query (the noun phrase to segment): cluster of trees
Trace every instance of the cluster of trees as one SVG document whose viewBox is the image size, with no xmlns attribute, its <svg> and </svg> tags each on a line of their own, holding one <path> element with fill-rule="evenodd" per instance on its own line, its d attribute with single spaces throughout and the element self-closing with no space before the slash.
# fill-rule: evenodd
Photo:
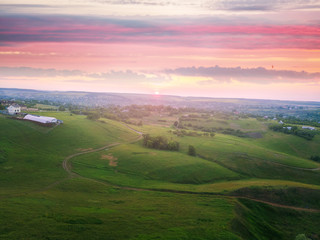
<svg viewBox="0 0 320 240">
<path fill-rule="evenodd" d="M 320 118 L 319 114 L 317 114 L 313 117 L 318 119 L 313 120 L 301 119 L 291 116 L 288 117 L 284 119 L 281 119 L 287 123 L 291 124 L 306 125 L 311 126 L 320 127 Z"/>
<path fill-rule="evenodd" d="M 312 140 L 317 133 L 318 132 L 310 130 L 304 129 L 298 129 L 298 127 L 296 126 L 284 125 L 276 124 L 272 124 L 274 125 L 270 125 L 269 128 L 270 129 L 277 132 L 281 132 L 286 134 L 290 134 L 298 136 L 308 140 Z"/>
<path fill-rule="evenodd" d="M 212 114 L 206 113 L 198 114 L 192 113 L 191 114 L 185 115 L 180 117 L 179 120 L 180 122 L 185 121 L 199 121 L 197 120 L 202 119 L 206 120 L 210 119 L 211 115 Z"/>
<path fill-rule="evenodd" d="M 174 134 L 180 137 L 189 136 L 195 137 L 200 136 L 207 136 L 214 137 L 215 135 L 215 133 L 213 132 L 205 132 L 201 133 L 193 131 L 187 131 L 183 129 L 184 130 L 173 130 L 175 131 L 169 130 L 169 132 Z"/>
<path fill-rule="evenodd" d="M 240 137 L 248 137 L 248 135 L 244 132 L 238 129 L 236 130 L 231 128 L 227 128 L 223 129 L 223 128 L 220 130 L 215 130 L 221 133 L 235 136 Z"/>
<path fill-rule="evenodd" d="M 143 137 L 143 146 L 150 148 L 161 150 L 179 151 L 180 146 L 178 141 L 169 141 L 166 137 L 162 136 L 159 136 L 153 137 L 148 134 L 144 134 Z"/>
<path fill-rule="evenodd" d="M 225 128 L 217 127 L 219 128 L 214 127 L 210 128 L 202 126 L 193 125 L 192 128 L 195 130 L 199 130 L 205 132 L 210 133 L 210 137 L 212 132 L 213 133 L 217 132 L 219 133 L 231 135 L 239 137 L 248 137 L 248 135 L 244 132 L 238 129 L 238 130 L 230 128 Z"/>
<path fill-rule="evenodd" d="M 97 112 L 88 112 L 87 114 L 87 118 L 91 120 L 98 120 L 100 118 L 100 114 Z"/>
<path fill-rule="evenodd" d="M 314 155 L 309 158 L 312 160 L 318 162 L 320 162 L 320 156 L 316 155 Z"/>
</svg>

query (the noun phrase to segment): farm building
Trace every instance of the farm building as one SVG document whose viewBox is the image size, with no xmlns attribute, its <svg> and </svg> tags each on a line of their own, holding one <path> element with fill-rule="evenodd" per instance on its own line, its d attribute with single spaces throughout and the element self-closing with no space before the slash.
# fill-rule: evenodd
<svg viewBox="0 0 320 240">
<path fill-rule="evenodd" d="M 56 123 L 59 121 L 56 118 L 43 116 L 28 114 L 22 119 L 32 121 L 44 124 L 51 123 Z"/>
<path fill-rule="evenodd" d="M 14 104 L 10 105 L 7 109 L 8 113 L 11 115 L 17 114 L 21 112 L 21 108 L 20 106 L 16 104 Z"/>
<path fill-rule="evenodd" d="M 315 130 L 317 130 L 313 127 L 307 126 L 302 126 L 302 129 Z"/>
</svg>

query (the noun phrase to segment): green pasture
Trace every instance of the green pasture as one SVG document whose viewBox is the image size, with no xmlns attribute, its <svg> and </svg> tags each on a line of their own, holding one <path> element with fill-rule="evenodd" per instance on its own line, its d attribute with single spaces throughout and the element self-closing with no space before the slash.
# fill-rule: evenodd
<svg viewBox="0 0 320 240">
<path fill-rule="evenodd" d="M 264 132 L 268 129 L 265 123 L 257 120 L 258 119 L 252 118 L 243 118 L 235 116 L 230 117 L 226 119 L 222 117 L 216 116 L 213 115 L 208 118 L 204 118 L 200 116 L 196 118 L 195 119 L 194 117 L 195 121 L 191 121 L 187 120 L 182 122 L 184 126 L 188 126 L 188 123 L 192 125 L 191 127 L 187 127 L 191 129 L 193 125 L 194 126 L 198 126 L 208 128 L 223 128 L 223 129 L 227 128 L 231 128 L 236 130 L 240 130 L 246 132 Z"/>
<path fill-rule="evenodd" d="M 147 149 L 136 144 L 128 144 L 115 147 L 107 151 L 98 152 L 75 157 L 72 161 L 75 171 L 81 173 L 90 171 L 93 175 L 96 171 L 85 170 L 86 168 L 97 169 L 96 174 L 104 172 L 104 179 L 115 184 L 124 184 L 121 180 L 124 176 L 133 179 L 129 182 L 137 186 L 142 187 L 149 181 L 156 181 L 186 184 L 198 184 L 226 180 L 237 179 L 241 178 L 239 174 L 233 172 L 213 162 L 207 161 L 200 158 L 188 156 L 184 153 Z M 110 166 L 110 160 L 105 158 L 109 156 L 115 159 L 116 166 Z M 136 185 L 132 180 L 136 179 Z M 119 181 L 116 180 L 119 175 Z M 90 175 L 88 177 L 95 177 Z"/>
<path fill-rule="evenodd" d="M 33 107 L 40 109 L 40 110 L 42 109 L 47 110 L 51 109 L 49 110 L 53 110 L 57 111 L 59 107 L 57 106 L 42 104 L 37 104 Z"/>
<path fill-rule="evenodd" d="M 234 200 L 220 197 L 209 198 L 204 196 L 182 195 L 171 193 L 147 192 L 137 192 L 116 189 L 89 181 L 78 179 L 72 179 L 63 183 L 53 189 L 39 193 L 35 193 L 1 200 L 0 211 L 0 239 L 8 239 L 12 240 L 19 239 L 37 240 L 42 239 L 92 239 L 96 240 L 109 239 L 123 240 L 128 239 L 160 239 L 165 240 L 170 239 L 174 240 L 213 239 L 231 240 L 242 239 L 232 232 L 232 220 L 234 216 Z"/>
<path fill-rule="evenodd" d="M 77 116 L 64 113 L 47 113 L 45 114 L 63 120 L 64 124 L 51 128 L 43 127 L 30 122 L 10 119 L 0 116 L 0 130 L 1 134 L 0 139 L 1 155 L 5 155 L 0 164 L 1 195 L 19 192 L 39 188 L 45 186 L 67 176 L 61 166 L 62 160 L 70 154 L 104 146 L 116 142 L 124 142 L 136 139 L 138 135 L 121 124 L 114 122 L 95 122 L 88 120 L 83 116 Z"/>
<path fill-rule="evenodd" d="M 232 128 L 248 132 L 253 131 L 263 132 L 263 138 L 242 138 L 217 133 L 214 137 L 178 137 L 170 132 L 174 118 L 159 115 L 161 122 L 157 121 L 158 116 L 151 116 L 148 123 L 141 126 L 129 125 L 134 129 L 155 136 L 165 136 L 169 139 L 180 142 L 180 150 L 176 152 L 155 150 L 143 147 L 141 141 L 136 142 L 139 135 L 121 123 L 106 119 L 95 121 L 89 120 L 84 116 L 71 114 L 67 112 L 41 112 L 41 115 L 51 116 L 63 120 L 63 124 L 50 129 L 30 122 L 19 121 L 0 116 L 0 239 L 68 239 L 123 239 L 142 240 L 161 239 L 166 240 L 245 239 L 256 239 L 260 240 L 279 239 L 290 240 L 302 232 L 314 240 L 320 239 L 319 213 L 301 211 L 276 207 L 242 198 L 237 199 L 233 195 L 262 199 L 292 206 L 319 208 L 320 171 L 310 169 L 319 168 L 319 164 L 307 159 L 312 155 L 320 155 L 320 136 L 316 136 L 312 141 L 267 130 L 265 124 L 254 119 L 226 119 L 227 125 Z M 62 161 L 69 155 L 99 148 L 114 143 L 121 143 L 118 146 L 92 153 L 88 153 L 75 157 L 70 160 L 74 172 L 78 173 L 81 177 L 69 178 L 62 166 Z M 187 154 L 189 145 L 194 145 L 198 156 L 192 157 Z M 224 124 L 216 118 L 206 124 Z M 131 190 L 121 188 L 120 186 L 140 188 Z"/>
</svg>

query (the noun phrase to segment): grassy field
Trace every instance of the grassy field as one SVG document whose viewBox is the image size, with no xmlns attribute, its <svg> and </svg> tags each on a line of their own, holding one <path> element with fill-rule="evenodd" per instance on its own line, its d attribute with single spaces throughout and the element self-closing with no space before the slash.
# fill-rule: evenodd
<svg viewBox="0 0 320 240">
<path fill-rule="evenodd" d="M 50 110 L 57 111 L 59 107 L 57 106 L 49 105 L 41 104 L 37 104 L 33 107 L 40 109 L 38 110 Z"/>
<path fill-rule="evenodd" d="M 213 182 L 219 180 L 223 180 L 240 179 L 239 175 L 213 162 L 210 162 L 196 157 L 192 157 L 182 153 L 176 152 L 154 150 L 146 149 L 136 144 L 129 144 L 115 147 L 106 152 L 105 151 L 86 155 L 74 158 L 73 162 L 75 166 L 75 171 L 77 171 L 79 166 L 85 166 L 105 171 L 106 180 L 110 176 L 109 172 L 115 172 L 114 177 L 118 176 L 129 176 L 133 179 L 146 180 L 153 180 L 176 183 L 187 184 L 197 184 L 209 182 Z"/>
<path fill-rule="evenodd" d="M 241 239 L 232 233 L 231 224 L 233 217 L 233 211 L 234 201 L 222 198 L 210 198 L 198 196 L 179 195 L 166 193 L 142 192 L 135 192 L 124 190 L 120 190 L 79 179 L 72 179 L 49 191 L 21 196 L 2 200 L 0 215 L 0 239 L 90 239 L 173 239 Z"/>
<path fill-rule="evenodd" d="M 77 116 L 64 113 L 48 113 L 46 114 L 63 120 L 64 124 L 58 126 L 52 129 L 40 126 L 33 123 L 18 120 L 8 119 L 2 116 L 0 118 L 0 130 L 1 134 L 0 141 L 2 152 L 6 156 L 4 161 L 0 165 L 1 195 L 25 191 L 47 185 L 66 176 L 65 171 L 61 168 L 61 164 L 64 158 L 72 153 L 79 152 L 92 148 L 97 148 L 115 142 L 123 142 L 135 139 L 138 135 L 120 124 L 115 122 L 104 123 L 89 121 L 83 116 Z"/>
<path fill-rule="evenodd" d="M 44 112 L 40 114 L 62 119 L 65 123 L 50 129 L 32 123 L 0 117 L 0 239 L 133 239 L 137 240 L 156 239 L 199 239 L 294 239 L 297 234 L 304 233 L 313 240 L 320 239 L 320 213 L 303 211 L 273 206 L 247 199 L 263 200 L 294 207 L 304 207 L 320 210 L 320 171 L 310 171 L 320 165 L 308 159 L 310 154 L 319 154 L 319 135 L 310 142 L 295 136 L 267 131 L 265 123 L 252 119 L 229 119 L 225 120 L 228 127 L 245 131 L 263 131 L 263 138 L 239 137 L 217 133 L 214 137 L 201 136 L 195 137 L 186 136 L 178 137 L 170 132 L 175 117 L 151 115 L 142 127 L 129 125 L 135 129 L 153 136 L 161 135 L 180 142 L 180 151 L 174 152 L 144 148 L 138 134 L 119 122 L 103 119 L 96 121 L 88 120 L 85 116 L 75 115 L 65 112 Z M 62 167 L 62 162 L 66 157 L 76 153 L 82 153 L 117 142 L 117 146 L 99 151 L 80 155 L 70 159 L 73 171 L 81 176 L 71 178 Z M 198 156 L 192 157 L 187 154 L 189 144 L 195 146 Z M 216 118 L 209 124 L 226 124 Z"/>
</svg>

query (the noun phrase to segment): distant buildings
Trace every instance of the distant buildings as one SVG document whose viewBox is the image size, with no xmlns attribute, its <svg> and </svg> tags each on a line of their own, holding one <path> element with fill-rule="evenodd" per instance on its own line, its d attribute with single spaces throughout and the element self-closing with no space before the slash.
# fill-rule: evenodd
<svg viewBox="0 0 320 240">
<path fill-rule="evenodd" d="M 284 124 L 284 122 L 280 120 L 279 123 L 280 124 Z"/>
<path fill-rule="evenodd" d="M 17 114 L 21 112 L 21 107 L 17 104 L 13 104 L 8 107 L 7 108 L 8 113 L 11 115 Z"/>
</svg>

